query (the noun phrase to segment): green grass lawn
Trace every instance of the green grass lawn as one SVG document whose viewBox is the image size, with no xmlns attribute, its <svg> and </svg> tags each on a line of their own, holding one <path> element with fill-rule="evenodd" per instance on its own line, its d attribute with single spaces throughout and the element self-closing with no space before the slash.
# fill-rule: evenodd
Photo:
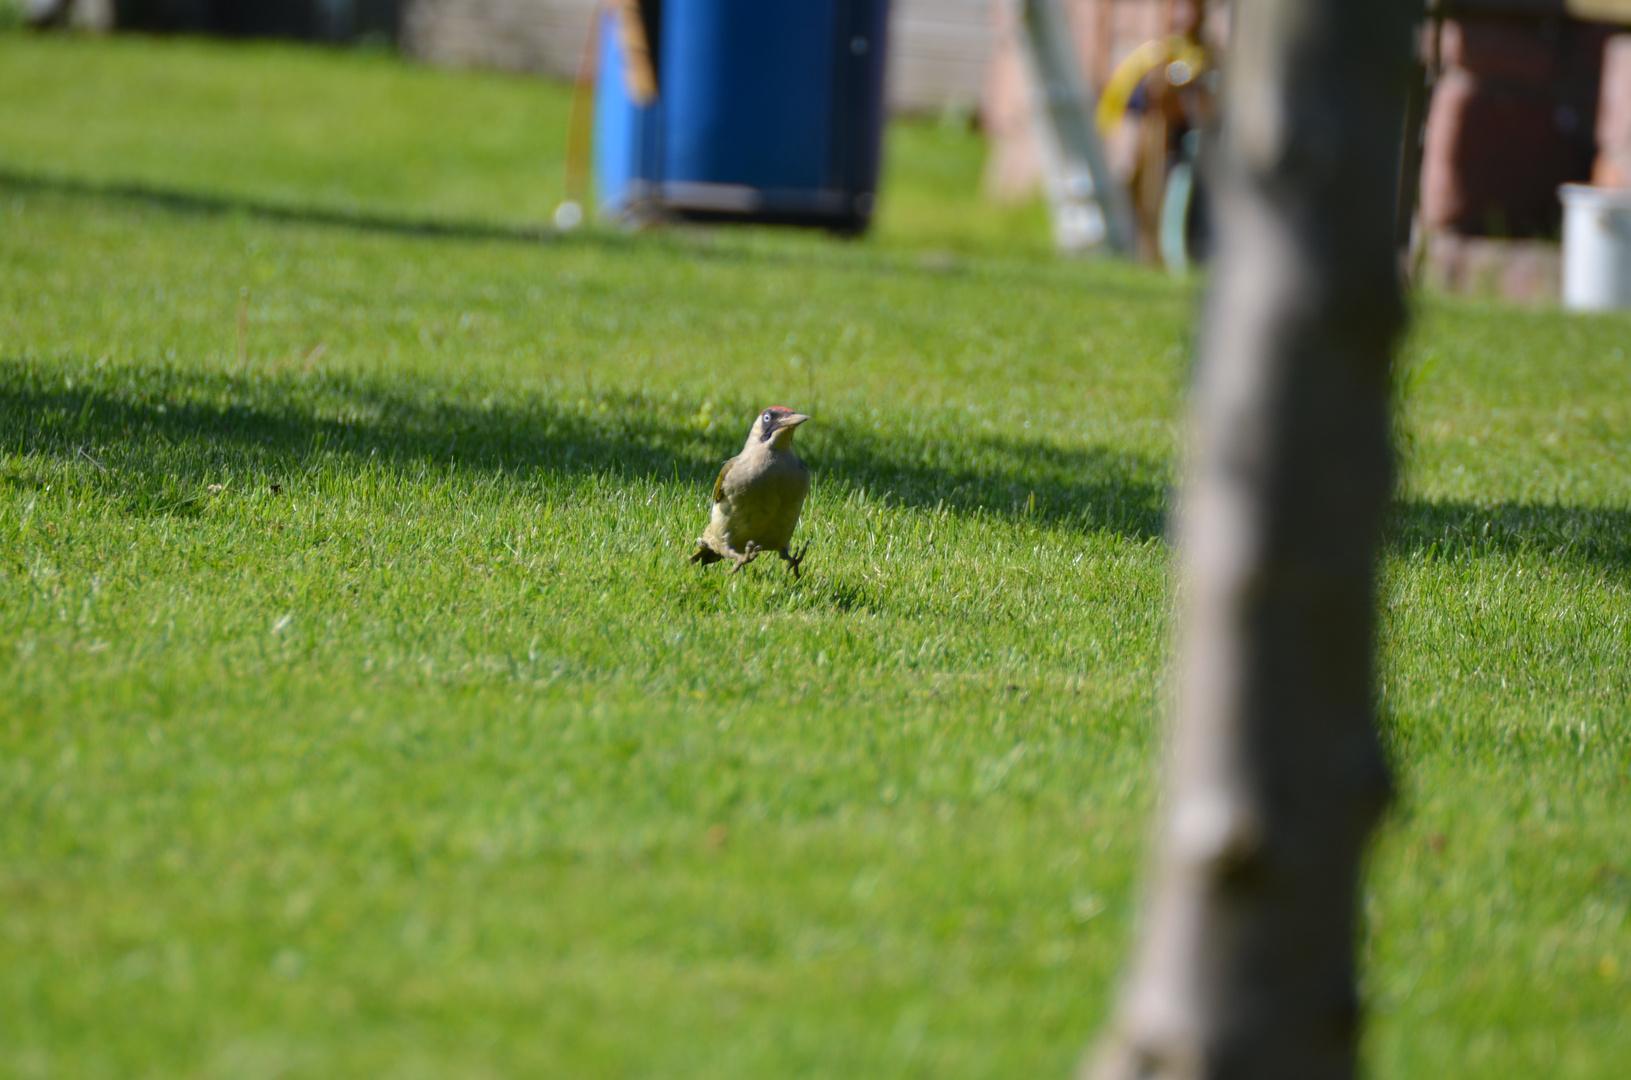
<svg viewBox="0 0 1631 1080">
<path fill-rule="evenodd" d="M 532 80 L 430 71 L 369 54 L 180 42 L 49 39 L 0 33 L 0 1077 L 1063 1077 L 1108 1010 L 1133 925 L 1163 686 L 1170 566 L 1163 519 L 1193 325 L 1192 291 L 1147 272 L 1049 258 L 1041 211 L 979 203 L 979 138 L 933 125 L 895 127 L 878 231 L 862 243 L 771 231 L 541 234 L 559 190 L 567 92 Z M 1366 890 L 1367 1068 L 1377 1078 L 1625 1077 L 1631 1064 L 1631 322 L 1427 300 L 1406 351 L 1403 485 L 1386 561 L 1383 699 L 1401 795 L 1377 842 Z M 798 442 L 817 474 L 801 531 L 813 544 L 802 582 L 766 560 L 733 577 L 685 564 L 718 465 L 770 402 L 813 413 Z"/>
</svg>

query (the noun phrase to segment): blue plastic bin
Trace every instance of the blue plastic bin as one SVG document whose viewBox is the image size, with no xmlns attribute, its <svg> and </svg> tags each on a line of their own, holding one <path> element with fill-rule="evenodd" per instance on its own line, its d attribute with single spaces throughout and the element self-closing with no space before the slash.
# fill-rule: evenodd
<svg viewBox="0 0 1631 1080">
<path fill-rule="evenodd" d="M 607 15 L 601 29 L 594 134 L 594 166 L 599 206 L 602 216 L 667 215 L 696 220 L 790 223 L 859 233 L 871 220 L 878 173 L 882 130 L 887 0 L 663 0 L 654 13 L 656 99 L 644 108 L 630 101 L 615 16 Z"/>
</svg>

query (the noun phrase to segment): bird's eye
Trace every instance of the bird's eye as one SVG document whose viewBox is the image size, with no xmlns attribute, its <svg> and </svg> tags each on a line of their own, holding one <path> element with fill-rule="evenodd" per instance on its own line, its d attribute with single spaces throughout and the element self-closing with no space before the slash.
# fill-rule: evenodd
<svg viewBox="0 0 1631 1080">
<path fill-rule="evenodd" d="M 767 422 L 771 421 L 773 418 L 772 413 L 767 409 L 762 415 L 762 419 Z"/>
</svg>

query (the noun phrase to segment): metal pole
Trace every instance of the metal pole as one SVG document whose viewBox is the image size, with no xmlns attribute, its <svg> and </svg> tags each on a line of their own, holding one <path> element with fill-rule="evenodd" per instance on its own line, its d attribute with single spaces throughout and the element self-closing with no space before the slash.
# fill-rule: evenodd
<svg viewBox="0 0 1631 1080">
<path fill-rule="evenodd" d="M 1105 243 L 1119 256 L 1133 257 L 1137 239 L 1127 195 L 1111 174 L 1103 147 L 1093 122 L 1096 105 L 1093 94 L 1083 78 L 1073 45 L 1067 18 L 1058 0 L 1015 0 L 1022 55 L 1030 78 L 1031 110 L 1043 152 L 1046 187 L 1053 213 L 1056 243 L 1061 250 L 1075 255 Z"/>
</svg>

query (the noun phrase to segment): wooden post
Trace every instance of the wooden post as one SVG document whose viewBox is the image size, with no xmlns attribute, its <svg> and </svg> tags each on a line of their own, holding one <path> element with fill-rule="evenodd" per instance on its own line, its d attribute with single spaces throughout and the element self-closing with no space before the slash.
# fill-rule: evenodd
<svg viewBox="0 0 1631 1080">
<path fill-rule="evenodd" d="M 1412 21 L 1422 10 L 1406 0 L 1236 0 L 1222 128 L 1210 174 L 1220 236 L 1195 387 L 1192 440 L 1178 507 L 1179 592 L 1174 714 L 1148 901 L 1138 952 L 1112 1029 L 1086 1071 L 1097 1080 L 1176 1078 L 1346 1080 L 1353 1075 L 1359 1016 L 1354 965 L 1360 862 L 1366 838 L 1388 795 L 1389 781 L 1374 722 L 1374 599 L 1379 533 L 1391 482 L 1387 377 L 1391 350 L 1404 321 L 1394 229 Z"/>
</svg>

